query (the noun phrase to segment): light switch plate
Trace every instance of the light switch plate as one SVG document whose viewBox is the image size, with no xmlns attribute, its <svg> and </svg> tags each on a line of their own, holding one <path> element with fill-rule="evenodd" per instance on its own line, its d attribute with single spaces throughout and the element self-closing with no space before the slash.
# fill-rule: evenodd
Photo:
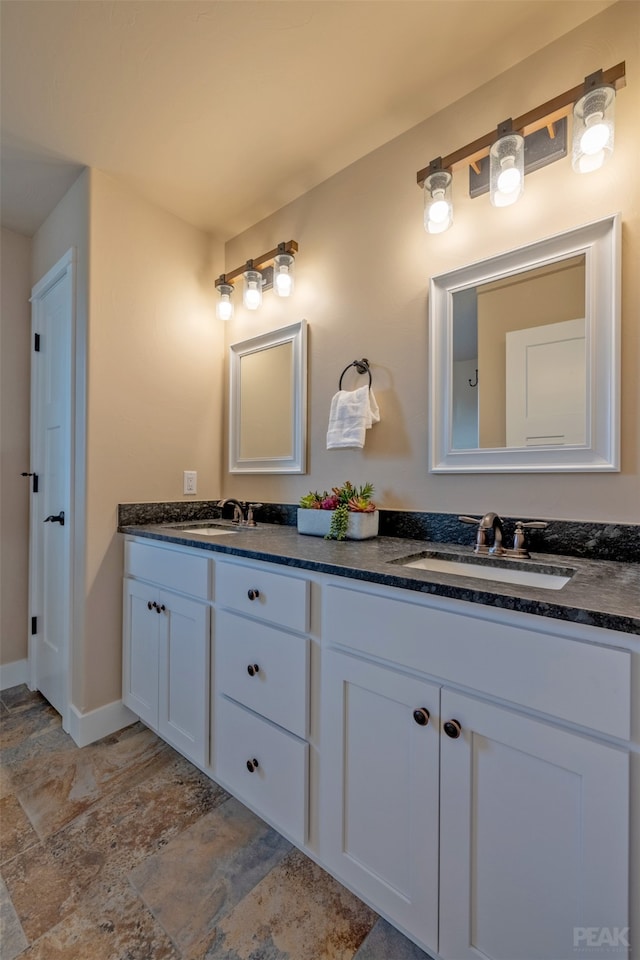
<svg viewBox="0 0 640 960">
<path fill-rule="evenodd" d="M 197 471 L 189 471 L 185 470 L 183 474 L 183 494 L 196 494 L 197 490 Z"/>
</svg>

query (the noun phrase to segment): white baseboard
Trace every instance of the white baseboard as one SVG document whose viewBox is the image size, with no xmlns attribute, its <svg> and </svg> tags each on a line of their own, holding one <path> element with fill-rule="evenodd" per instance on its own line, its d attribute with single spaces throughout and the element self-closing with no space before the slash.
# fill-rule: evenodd
<svg viewBox="0 0 640 960">
<path fill-rule="evenodd" d="M 15 686 L 28 683 L 29 673 L 28 668 L 29 664 L 28 659 L 24 659 L 5 664 L 0 665 L 0 691 Z"/>
<path fill-rule="evenodd" d="M 123 704 L 121 700 L 117 700 L 86 713 L 80 713 L 74 705 L 70 705 L 69 716 L 69 727 L 68 732 L 79 747 L 84 747 L 137 721 L 138 717 Z"/>
</svg>

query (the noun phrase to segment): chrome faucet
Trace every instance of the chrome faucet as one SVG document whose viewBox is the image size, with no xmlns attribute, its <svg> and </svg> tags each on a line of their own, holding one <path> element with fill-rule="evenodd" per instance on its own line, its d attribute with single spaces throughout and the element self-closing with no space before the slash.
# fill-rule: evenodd
<svg viewBox="0 0 640 960">
<path fill-rule="evenodd" d="M 244 512 L 246 505 L 232 498 L 224 498 L 218 502 L 217 506 L 223 509 L 228 504 L 233 504 L 234 508 L 233 523 L 244 524 L 246 523 Z"/>
<path fill-rule="evenodd" d="M 228 504 L 234 504 L 234 514 L 232 522 L 244 525 L 250 527 L 256 527 L 257 524 L 254 518 L 254 510 L 263 506 L 263 503 L 252 503 L 240 502 L 233 498 L 226 498 L 219 501 L 217 506 L 221 508 Z M 244 512 L 246 510 L 246 518 Z"/>
<path fill-rule="evenodd" d="M 489 554 L 499 556 L 503 555 L 506 551 L 502 544 L 503 540 L 503 525 L 500 516 L 494 512 L 488 512 L 481 518 L 476 518 L 464 516 L 460 516 L 458 519 L 466 523 L 477 524 L 477 528 L 476 543 L 474 549 L 475 553 L 483 555 Z M 493 543 L 490 548 L 487 543 L 487 531 L 493 531 Z"/>
<path fill-rule="evenodd" d="M 506 549 L 503 545 L 503 523 L 501 517 L 494 512 L 488 512 L 481 518 L 476 518 L 465 516 L 459 516 L 458 519 L 463 522 L 477 525 L 476 543 L 473 550 L 476 554 L 518 558 L 529 558 L 529 554 L 525 537 L 525 528 L 538 529 L 545 529 L 549 525 L 543 521 L 516 522 L 513 545 L 513 549 Z M 493 543 L 490 548 L 487 543 L 487 535 L 488 531 L 493 531 Z"/>
<path fill-rule="evenodd" d="M 494 512 L 488 512 L 483 517 L 479 525 L 479 532 L 493 530 L 493 545 L 487 550 L 490 554 L 499 556 L 506 551 L 502 544 L 503 540 L 503 524 L 501 518 Z"/>
</svg>

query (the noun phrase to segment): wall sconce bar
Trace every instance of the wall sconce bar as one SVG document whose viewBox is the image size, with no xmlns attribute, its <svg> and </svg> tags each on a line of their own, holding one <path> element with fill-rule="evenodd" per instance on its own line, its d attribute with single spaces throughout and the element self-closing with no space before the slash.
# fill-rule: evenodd
<svg viewBox="0 0 640 960">
<path fill-rule="evenodd" d="M 514 131 L 526 136 L 546 127 L 551 135 L 553 124 L 570 114 L 573 106 L 585 93 L 585 81 L 532 110 L 513 120 L 512 127 Z M 492 145 L 496 140 L 496 129 L 465 145 L 439 160 L 440 169 L 450 171 L 466 162 L 479 173 L 479 162 L 488 155 Z M 610 85 L 617 90 L 626 86 L 626 75 L 624 61 L 604 71 L 598 71 L 587 78 L 587 82 L 593 78 L 593 85 Z M 416 177 L 419 186 L 423 188 L 426 178 L 434 172 L 433 161 L 430 165 L 417 172 Z"/>
<path fill-rule="evenodd" d="M 244 282 L 243 303 L 248 310 L 257 310 L 262 305 L 262 293 L 273 288 L 279 297 L 289 297 L 294 287 L 294 276 L 295 254 L 298 250 L 297 241 L 291 240 L 283 243 L 256 258 L 247 260 L 245 264 L 225 274 L 221 274 L 215 282 L 215 287 L 220 295 L 216 310 L 217 317 L 222 320 L 230 320 L 235 312 L 231 298 L 236 280 L 242 277 Z"/>
<path fill-rule="evenodd" d="M 270 250 L 256 258 L 243 264 L 237 268 L 225 274 L 222 274 L 215 282 L 216 288 L 223 284 L 233 284 L 235 280 L 244 275 L 247 268 L 247 263 L 251 263 L 252 269 L 261 271 L 268 266 L 272 266 L 276 256 L 283 253 L 293 255 L 298 252 L 298 244 L 294 239 L 287 242 L 279 244 L 276 248 Z"/>
</svg>

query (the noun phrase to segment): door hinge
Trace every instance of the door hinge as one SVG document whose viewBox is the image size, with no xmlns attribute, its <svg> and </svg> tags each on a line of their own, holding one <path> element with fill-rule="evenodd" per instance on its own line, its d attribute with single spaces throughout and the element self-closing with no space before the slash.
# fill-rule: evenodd
<svg viewBox="0 0 640 960">
<path fill-rule="evenodd" d="M 34 338 L 34 349 L 36 352 L 40 352 L 40 335 L 39 333 L 35 333 Z"/>
<path fill-rule="evenodd" d="M 36 635 L 38 631 L 37 628 L 37 616 L 32 616 L 31 619 L 31 635 Z"/>
</svg>

